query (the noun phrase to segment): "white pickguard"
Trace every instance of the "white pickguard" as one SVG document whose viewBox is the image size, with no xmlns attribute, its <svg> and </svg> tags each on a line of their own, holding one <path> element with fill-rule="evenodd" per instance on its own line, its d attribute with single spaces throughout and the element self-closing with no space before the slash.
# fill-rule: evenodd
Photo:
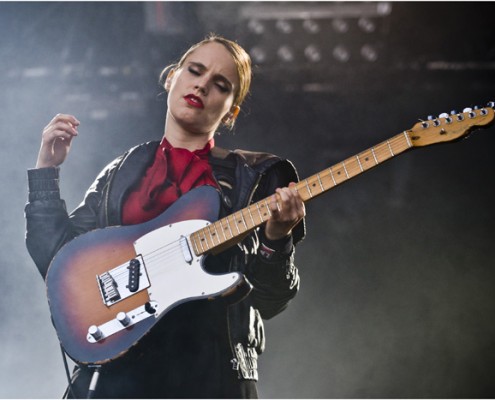
<svg viewBox="0 0 495 400">
<path fill-rule="evenodd" d="M 238 273 L 231 273 L 216 275 L 205 272 L 202 265 L 203 256 L 196 256 L 189 241 L 189 235 L 198 230 L 210 224 L 210 222 L 203 220 L 188 220 L 165 226 L 150 232 L 138 239 L 134 244 L 137 255 L 142 255 L 149 280 L 151 284 L 148 290 L 151 300 L 159 304 L 155 314 L 157 318 L 171 307 L 187 300 L 214 297 L 219 295 L 236 285 L 242 280 L 242 275 Z M 187 262 L 179 240 L 182 236 L 187 238 L 192 259 L 191 263 Z"/>
</svg>

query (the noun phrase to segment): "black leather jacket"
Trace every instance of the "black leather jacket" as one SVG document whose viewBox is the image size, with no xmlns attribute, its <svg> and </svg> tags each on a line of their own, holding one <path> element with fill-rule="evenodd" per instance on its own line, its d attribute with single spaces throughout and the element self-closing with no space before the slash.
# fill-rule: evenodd
<svg viewBox="0 0 495 400">
<path fill-rule="evenodd" d="M 28 170 L 29 186 L 29 201 L 25 209 L 27 225 L 26 236 L 27 247 L 41 274 L 45 277 L 50 261 L 63 244 L 80 234 L 96 228 L 121 224 L 121 209 L 127 192 L 143 176 L 146 169 L 153 161 L 158 142 L 149 142 L 133 148 L 106 166 L 88 190 L 82 203 L 69 215 L 66 210 L 65 202 L 60 199 L 58 179 L 59 175 L 58 168 Z M 257 356 L 264 350 L 265 342 L 262 318 L 269 319 L 284 310 L 299 289 L 299 275 L 294 263 L 294 244 L 301 240 L 306 232 L 302 221 L 293 231 L 292 237 L 287 240 L 272 242 L 263 237 L 263 229 L 253 232 L 237 245 L 217 256 L 207 257 L 207 263 L 217 270 L 242 272 L 253 286 L 251 293 L 241 301 L 228 308 L 228 326 L 233 368 L 238 370 L 239 379 L 257 379 Z M 252 202 L 269 196 L 278 187 L 287 186 L 289 182 L 298 180 L 296 171 L 290 162 L 269 154 L 240 151 L 229 151 L 214 147 L 210 157 L 210 162 L 222 196 L 222 216 L 243 208 Z M 260 252 L 260 240 L 267 246 L 276 250 L 269 259 Z"/>
</svg>

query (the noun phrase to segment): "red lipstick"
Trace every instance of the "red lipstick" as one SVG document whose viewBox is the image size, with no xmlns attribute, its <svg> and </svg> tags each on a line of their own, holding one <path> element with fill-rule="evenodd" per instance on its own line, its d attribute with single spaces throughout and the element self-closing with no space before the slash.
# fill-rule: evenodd
<svg viewBox="0 0 495 400">
<path fill-rule="evenodd" d="M 198 97 L 192 94 L 187 94 L 189 95 L 184 96 L 184 100 L 191 106 L 197 108 L 203 109 L 204 107 L 204 105 L 201 99 Z"/>
</svg>

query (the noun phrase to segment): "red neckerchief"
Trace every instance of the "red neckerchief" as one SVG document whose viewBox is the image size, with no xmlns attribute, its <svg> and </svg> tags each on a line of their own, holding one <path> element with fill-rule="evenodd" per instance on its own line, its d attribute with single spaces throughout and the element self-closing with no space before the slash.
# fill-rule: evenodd
<svg viewBox="0 0 495 400">
<path fill-rule="evenodd" d="M 146 171 L 138 186 L 128 195 L 123 205 L 122 220 L 124 225 L 141 223 L 149 220 L 159 215 L 163 212 L 182 195 L 195 187 L 206 185 L 217 186 L 212 174 L 212 169 L 208 162 L 208 156 L 214 145 L 214 139 L 210 140 L 203 149 L 192 152 L 186 149 L 173 147 L 164 137 L 156 152 L 154 162 Z"/>
</svg>

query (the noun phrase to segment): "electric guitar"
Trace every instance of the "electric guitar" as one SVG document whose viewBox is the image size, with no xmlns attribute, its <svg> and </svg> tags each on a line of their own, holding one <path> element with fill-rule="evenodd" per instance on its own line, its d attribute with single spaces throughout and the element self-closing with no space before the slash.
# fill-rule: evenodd
<svg viewBox="0 0 495 400">
<path fill-rule="evenodd" d="M 236 272 L 216 275 L 208 273 L 202 268 L 204 255 L 218 253 L 239 242 L 248 233 L 270 219 L 269 198 L 264 199 L 217 221 L 220 204 L 218 193 L 212 186 L 202 186 L 187 193 L 158 217 L 142 224 L 97 229 L 79 236 L 62 247 L 51 262 L 46 278 L 47 292 L 53 323 L 63 348 L 74 361 L 85 364 L 103 364 L 122 356 L 157 324 L 166 313 L 181 303 L 199 299 L 212 299 L 233 296 L 233 292 L 246 296 L 252 288 L 242 274 Z M 452 115 L 442 114 L 438 118 L 418 122 L 410 129 L 297 183 L 295 187 L 303 201 L 307 201 L 410 149 L 460 139 L 478 127 L 487 127 L 494 119 L 494 103 L 489 103 L 487 107 L 471 109 Z"/>
</svg>

